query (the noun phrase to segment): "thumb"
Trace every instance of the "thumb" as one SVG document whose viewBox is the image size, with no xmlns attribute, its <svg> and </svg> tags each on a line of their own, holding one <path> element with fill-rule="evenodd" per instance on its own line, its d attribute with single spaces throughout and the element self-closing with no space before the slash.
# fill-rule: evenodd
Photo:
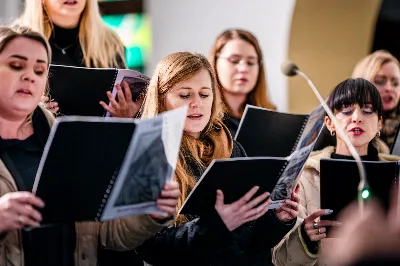
<svg viewBox="0 0 400 266">
<path fill-rule="evenodd" d="M 300 189 L 300 183 L 298 183 L 295 188 L 294 192 L 297 193 L 299 193 Z"/>
<path fill-rule="evenodd" d="M 216 201 L 215 206 L 219 206 L 224 205 L 224 196 L 222 191 L 221 190 L 217 190 L 216 193 Z"/>
</svg>

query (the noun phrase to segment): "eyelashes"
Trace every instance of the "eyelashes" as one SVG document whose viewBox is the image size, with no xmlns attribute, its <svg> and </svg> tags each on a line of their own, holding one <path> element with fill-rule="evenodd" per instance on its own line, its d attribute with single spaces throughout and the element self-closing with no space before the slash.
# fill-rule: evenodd
<svg viewBox="0 0 400 266">
<path fill-rule="evenodd" d="M 180 95 L 179 94 L 180 98 L 185 99 L 187 99 L 191 97 L 193 95 L 189 94 L 185 94 L 187 95 Z M 201 99 L 202 98 L 206 98 L 210 96 L 211 95 L 205 94 L 200 94 Z"/>
<path fill-rule="evenodd" d="M 19 71 L 23 69 L 24 67 L 22 65 L 10 64 L 9 63 L 10 68 L 14 70 Z M 34 70 L 34 71 L 36 75 L 40 76 L 44 75 L 46 71 L 41 69 L 36 69 L 38 70 Z"/>
</svg>

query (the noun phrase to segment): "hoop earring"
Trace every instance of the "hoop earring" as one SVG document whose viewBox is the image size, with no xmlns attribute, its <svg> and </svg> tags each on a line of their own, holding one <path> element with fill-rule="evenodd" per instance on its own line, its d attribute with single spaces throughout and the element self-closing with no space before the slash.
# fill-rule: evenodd
<svg viewBox="0 0 400 266">
<path fill-rule="evenodd" d="M 330 133 L 331 136 L 335 136 L 335 131 L 331 130 Z"/>
<path fill-rule="evenodd" d="M 381 133 L 379 129 L 376 135 L 378 137 L 382 136 L 381 135 Z"/>
</svg>

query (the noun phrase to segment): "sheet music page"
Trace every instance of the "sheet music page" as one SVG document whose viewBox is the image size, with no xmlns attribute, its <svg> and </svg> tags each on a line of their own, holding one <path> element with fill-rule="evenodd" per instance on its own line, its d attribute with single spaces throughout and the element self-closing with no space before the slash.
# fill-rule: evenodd
<svg viewBox="0 0 400 266">
<path fill-rule="evenodd" d="M 137 125 L 125 158 L 108 199 L 106 201 L 101 220 L 107 220 L 130 215 L 149 213 L 153 213 L 164 214 L 156 207 L 156 200 L 159 196 L 165 184 L 171 181 L 174 174 L 186 117 L 187 113 L 187 106 L 163 113 L 154 118 L 142 120 L 137 120 Z"/>
<path fill-rule="evenodd" d="M 325 114 L 324 108 L 320 105 L 315 109 L 314 109 L 310 115 L 299 140 L 295 151 L 287 158 L 288 162 L 271 195 L 272 202 L 269 207 L 269 209 L 279 208 L 285 199 L 289 198 L 297 183 L 297 179 L 305 164 L 314 146 L 323 126 Z"/>
<path fill-rule="evenodd" d="M 131 92 L 132 96 L 132 100 L 135 101 L 145 92 L 150 80 L 151 79 L 147 76 L 139 72 L 133 70 L 127 69 L 118 69 L 118 73 L 115 82 L 116 84 L 120 84 L 124 81 L 127 82 Z M 117 96 L 117 91 L 115 87 L 115 85 L 112 91 L 113 98 Z M 106 117 L 110 117 L 112 115 L 108 112 L 107 111 L 106 116 Z"/>
</svg>

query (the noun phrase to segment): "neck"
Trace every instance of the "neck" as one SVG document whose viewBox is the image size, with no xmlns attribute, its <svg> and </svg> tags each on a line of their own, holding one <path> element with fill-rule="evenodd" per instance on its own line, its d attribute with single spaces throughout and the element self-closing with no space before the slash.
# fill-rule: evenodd
<svg viewBox="0 0 400 266">
<path fill-rule="evenodd" d="M 224 90 L 223 94 L 224 98 L 224 100 L 227 106 L 231 111 L 232 112 L 231 115 L 235 116 L 233 117 L 241 118 L 242 115 L 244 110 L 243 107 L 244 104 L 246 100 L 246 94 L 232 94 Z"/>
<path fill-rule="evenodd" d="M 349 149 L 346 144 L 342 141 L 339 141 L 339 139 L 337 139 L 336 152 L 336 154 L 347 156 L 352 156 Z M 368 143 L 362 146 L 355 147 L 356 150 L 359 155 L 360 156 L 364 156 L 368 154 Z"/>
<path fill-rule="evenodd" d="M 185 132 L 187 135 L 193 137 L 193 138 L 198 139 L 200 136 L 200 132 L 194 132 L 196 133 L 192 132 Z"/>
<path fill-rule="evenodd" d="M 25 139 L 31 135 L 33 134 L 33 128 L 31 123 L 26 123 L 26 118 L 21 118 L 13 120 L 7 119 L 0 117 L 0 137 L 4 139 Z"/>
<path fill-rule="evenodd" d="M 60 17 L 54 16 L 56 17 L 51 17 L 52 22 L 58 26 L 65 29 L 71 29 L 75 28 L 79 25 L 80 17 Z"/>
</svg>

